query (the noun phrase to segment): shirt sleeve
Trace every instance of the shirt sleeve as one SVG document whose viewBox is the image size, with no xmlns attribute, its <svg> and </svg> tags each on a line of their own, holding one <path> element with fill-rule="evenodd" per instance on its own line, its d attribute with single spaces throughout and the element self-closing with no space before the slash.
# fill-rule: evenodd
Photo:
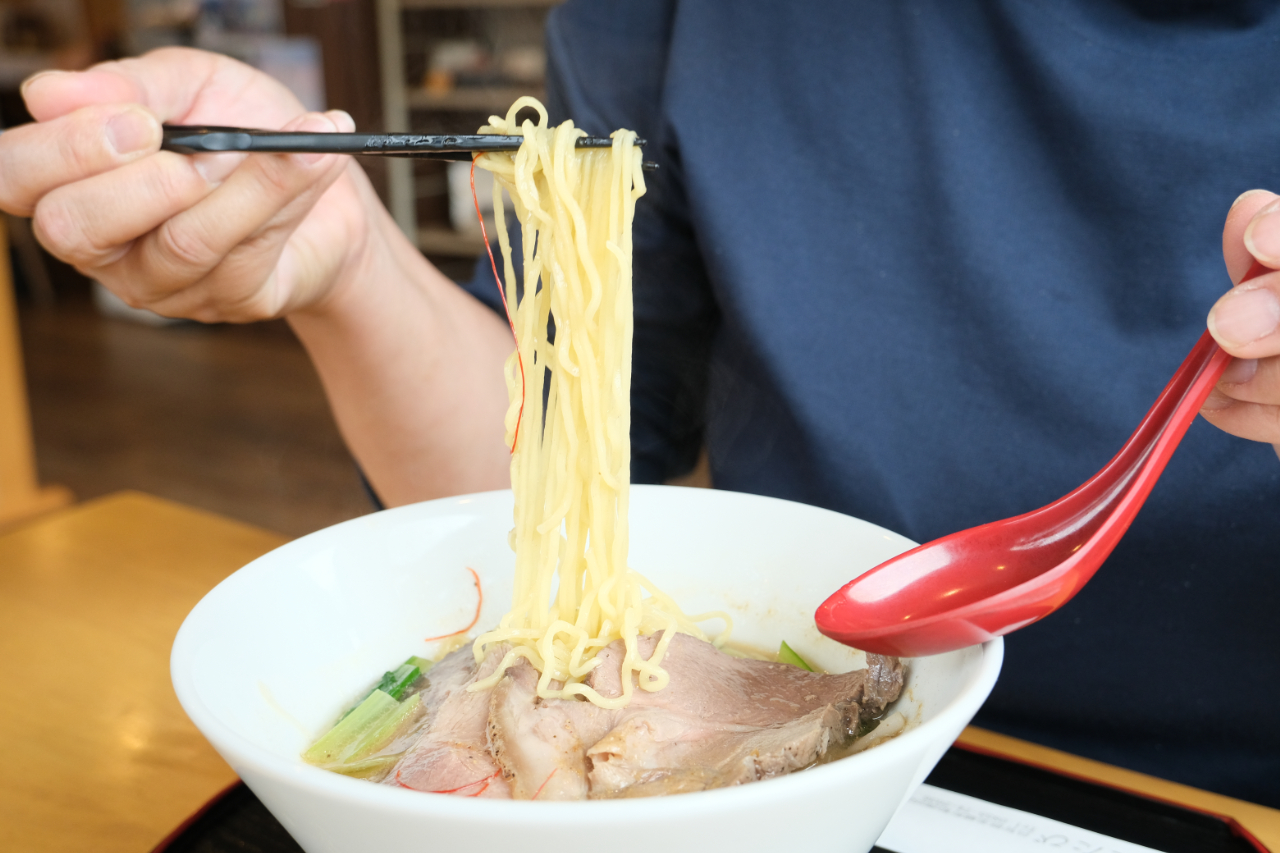
<svg viewBox="0 0 1280 853">
<path fill-rule="evenodd" d="M 658 162 L 658 171 L 646 174 L 646 195 L 638 201 L 633 232 L 635 331 L 632 385 L 632 482 L 660 483 L 692 469 L 702 444 L 710 352 L 719 324 L 719 315 L 689 217 L 677 141 L 663 114 L 663 93 L 668 44 L 674 10 L 671 0 L 572 0 L 552 11 L 547 23 L 548 109 L 553 124 L 569 118 L 592 135 L 606 135 L 620 126 L 635 130 L 645 141 L 645 159 Z M 502 308 L 487 254 L 479 259 L 473 279 L 463 287 L 498 312 Z"/>
</svg>

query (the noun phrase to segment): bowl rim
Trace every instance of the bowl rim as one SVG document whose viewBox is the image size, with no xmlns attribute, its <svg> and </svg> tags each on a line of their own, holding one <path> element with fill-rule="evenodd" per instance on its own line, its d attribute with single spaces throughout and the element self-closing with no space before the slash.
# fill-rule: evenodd
<svg viewBox="0 0 1280 853">
<path fill-rule="evenodd" d="M 325 799 L 335 799 L 377 811 L 525 826 L 562 823 L 567 819 L 588 822 L 669 818 L 763 806 L 776 806 L 778 801 L 802 799 L 839 782 L 844 776 L 875 772 L 897 763 L 902 755 L 921 752 L 943 732 L 959 732 L 984 702 L 1000 673 L 1004 648 L 1002 636 L 981 644 L 979 665 L 957 693 L 936 715 L 882 744 L 843 759 L 763 782 L 673 796 L 606 800 L 536 802 L 431 795 L 346 777 L 282 756 L 250 740 L 222 721 L 201 699 L 190 666 L 204 614 L 228 591 L 266 563 L 273 563 L 292 550 L 310 547 L 316 540 L 337 535 L 337 529 L 369 523 L 369 519 L 421 512 L 423 507 L 467 503 L 510 495 L 510 488 L 423 501 L 354 518 L 300 537 L 260 556 L 227 577 L 201 599 L 184 620 L 176 635 L 170 658 L 171 679 L 180 704 L 200 732 L 229 763 L 247 765 L 257 776 L 270 778 Z M 835 511 L 783 499 L 736 492 L 681 487 L 637 485 L 632 490 L 673 489 L 755 501 L 774 501 L 858 521 L 898 538 L 904 538 L 877 525 Z"/>
</svg>

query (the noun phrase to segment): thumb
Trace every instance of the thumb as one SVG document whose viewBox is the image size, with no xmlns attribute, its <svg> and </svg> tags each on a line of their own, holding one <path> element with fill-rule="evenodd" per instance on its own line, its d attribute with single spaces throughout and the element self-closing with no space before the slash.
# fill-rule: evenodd
<svg viewBox="0 0 1280 853">
<path fill-rule="evenodd" d="M 285 86 L 247 65 L 218 54 L 186 48 L 163 48 L 139 57 L 103 63 L 81 72 L 49 71 L 32 76 L 22 85 L 22 94 L 30 113 L 38 121 L 47 121 L 92 105 L 132 103 L 143 105 L 163 122 L 180 123 L 194 119 L 200 123 L 216 123 L 213 118 L 234 114 L 250 126 L 277 127 L 302 112 L 301 106 Z"/>
<path fill-rule="evenodd" d="M 128 79 L 99 66 L 83 72 L 52 70 L 40 72 L 24 81 L 21 87 L 21 94 L 32 117 L 40 122 L 59 118 L 85 106 L 107 104 L 142 103 L 141 95 Z"/>
</svg>

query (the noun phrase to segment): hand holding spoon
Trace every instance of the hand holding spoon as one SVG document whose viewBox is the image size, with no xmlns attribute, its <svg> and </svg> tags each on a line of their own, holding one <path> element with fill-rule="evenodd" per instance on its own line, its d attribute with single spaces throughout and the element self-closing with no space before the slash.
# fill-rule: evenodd
<svg viewBox="0 0 1280 853">
<path fill-rule="evenodd" d="M 912 549 L 855 578 L 826 600 L 814 615 L 820 632 L 842 643 L 881 654 L 917 656 L 941 653 L 993 639 L 1037 621 L 1065 604 L 1090 580 L 1128 528 L 1194 418 L 1231 359 L 1205 332 L 1123 448 L 1101 471 L 1063 498 L 1030 513 L 964 530 Z M 1271 271 L 1256 262 L 1243 281 Z"/>
</svg>

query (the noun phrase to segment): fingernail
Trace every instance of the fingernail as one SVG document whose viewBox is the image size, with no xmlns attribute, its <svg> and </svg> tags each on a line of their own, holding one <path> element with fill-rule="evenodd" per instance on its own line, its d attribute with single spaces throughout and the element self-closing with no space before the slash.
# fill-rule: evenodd
<svg viewBox="0 0 1280 853">
<path fill-rule="evenodd" d="M 212 186 L 217 186 L 227 178 L 243 161 L 247 155 L 238 153 L 225 152 L 208 154 L 194 155 L 192 164 L 196 171 Z"/>
<path fill-rule="evenodd" d="M 1235 201 L 1231 202 L 1230 210 L 1235 210 L 1235 206 L 1246 199 L 1250 197 L 1258 195 L 1261 192 L 1268 192 L 1265 190 L 1246 190 L 1235 197 Z"/>
<path fill-rule="evenodd" d="M 331 119 L 323 114 L 309 114 L 295 126 L 288 129 L 305 132 L 309 131 L 331 133 L 339 130 Z M 309 166 L 330 155 L 313 153 L 301 153 L 292 155 L 300 163 Z"/>
<path fill-rule="evenodd" d="M 1252 219 L 1246 229 L 1244 236 L 1244 241 L 1251 254 L 1262 260 L 1280 264 L 1280 200 L 1259 211 Z"/>
<path fill-rule="evenodd" d="M 1280 300 L 1270 291 L 1262 287 L 1249 289 L 1237 287 L 1222 298 L 1209 315 L 1208 324 L 1214 336 L 1229 346 L 1243 346 L 1275 332 L 1280 324 Z"/>
<path fill-rule="evenodd" d="M 1260 188 L 1256 188 L 1245 191 L 1234 200 L 1230 206 L 1230 209 L 1233 209 L 1246 199 L 1259 194 L 1268 193 L 1268 191 Z"/>
<path fill-rule="evenodd" d="M 1201 408 L 1208 411 L 1219 411 L 1232 405 L 1235 401 L 1215 388 L 1206 399 Z"/>
<path fill-rule="evenodd" d="M 1280 327 L 1280 302 L 1272 292 L 1263 287 L 1249 288 L 1236 287 L 1220 300 L 1208 316 L 1208 324 L 1215 338 L 1229 346 L 1240 347 L 1266 337 Z"/>
<path fill-rule="evenodd" d="M 1242 384 L 1251 380 L 1256 374 L 1258 366 L 1258 359 L 1233 359 L 1222 375 L 1221 382 L 1228 384 Z"/>
<path fill-rule="evenodd" d="M 356 131 L 356 123 L 349 113 L 343 110 L 330 110 L 325 114 L 330 118 L 338 132 L 350 133 Z"/>
<path fill-rule="evenodd" d="M 29 88 L 37 81 L 57 76 L 68 75 L 70 72 L 54 69 L 39 72 L 24 80 L 20 86 L 20 94 L 25 98 Z"/>
<path fill-rule="evenodd" d="M 108 141 L 118 154 L 132 153 L 152 147 L 158 141 L 159 129 L 156 120 L 150 115 L 141 109 L 130 109 L 111 118 L 106 125 L 106 134 Z"/>
</svg>

